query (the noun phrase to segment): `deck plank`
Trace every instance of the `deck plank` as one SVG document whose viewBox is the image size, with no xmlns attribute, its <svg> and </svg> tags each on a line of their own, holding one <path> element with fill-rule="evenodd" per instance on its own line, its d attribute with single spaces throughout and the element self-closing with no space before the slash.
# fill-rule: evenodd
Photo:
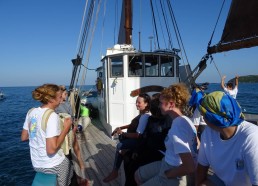
<svg viewBox="0 0 258 186">
<path fill-rule="evenodd" d="M 106 132 L 104 128 L 98 120 L 93 120 L 91 124 L 82 132 L 76 134 L 79 144 L 81 151 L 82 158 L 84 162 L 86 169 L 83 171 L 81 171 L 76 160 L 75 154 L 73 152 L 73 159 L 75 159 L 74 164 L 75 170 L 78 175 L 84 178 L 88 178 L 91 182 L 91 186 L 120 186 L 124 185 L 124 177 L 123 164 L 120 169 L 118 178 L 109 183 L 102 182 L 103 178 L 105 178 L 113 168 L 115 154 L 116 142 L 109 137 Z"/>
</svg>

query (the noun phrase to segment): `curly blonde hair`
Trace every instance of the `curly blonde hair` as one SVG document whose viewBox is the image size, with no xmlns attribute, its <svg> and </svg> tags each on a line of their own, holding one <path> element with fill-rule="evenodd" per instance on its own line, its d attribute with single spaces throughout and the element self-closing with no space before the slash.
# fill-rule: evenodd
<svg viewBox="0 0 258 186">
<path fill-rule="evenodd" d="M 177 108 L 178 108 L 182 111 L 187 105 L 188 101 L 190 97 L 190 94 L 188 89 L 184 83 L 180 83 L 169 86 L 162 91 L 160 96 L 166 101 L 168 102 L 170 101 L 174 101 Z"/>
<path fill-rule="evenodd" d="M 50 101 L 48 100 L 55 99 L 56 97 L 56 93 L 61 90 L 59 86 L 54 84 L 44 84 L 44 85 L 37 87 L 33 92 L 32 90 L 32 95 L 33 99 L 34 99 L 41 102 L 41 103 L 46 104 Z"/>
</svg>

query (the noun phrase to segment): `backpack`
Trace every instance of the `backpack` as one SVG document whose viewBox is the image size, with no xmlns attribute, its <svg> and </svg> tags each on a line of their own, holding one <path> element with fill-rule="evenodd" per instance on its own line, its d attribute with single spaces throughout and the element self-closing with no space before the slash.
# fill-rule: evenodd
<svg viewBox="0 0 258 186">
<path fill-rule="evenodd" d="M 60 148 L 61 149 L 62 149 L 64 154 L 67 155 L 68 155 L 70 150 L 72 147 L 73 133 L 71 129 L 66 136 Z M 41 128 L 45 133 L 46 131 L 47 123 L 50 116 L 53 112 L 56 112 L 52 109 L 47 109 L 44 113 L 42 117 L 41 124 Z M 58 113 L 60 122 L 61 130 L 63 130 L 63 126 L 65 118 L 67 118 L 72 117 L 69 114 L 65 113 Z M 28 111 L 28 114 L 30 114 L 30 112 L 35 108 L 33 108 Z M 58 152 L 61 156 L 61 152 L 59 151 Z"/>
</svg>

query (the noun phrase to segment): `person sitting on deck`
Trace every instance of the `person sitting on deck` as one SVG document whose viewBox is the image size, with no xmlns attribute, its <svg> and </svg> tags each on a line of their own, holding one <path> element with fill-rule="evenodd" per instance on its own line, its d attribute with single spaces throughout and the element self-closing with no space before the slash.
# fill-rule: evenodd
<svg viewBox="0 0 258 186">
<path fill-rule="evenodd" d="M 116 128 L 112 133 L 112 136 L 117 133 L 120 137 L 120 141 L 117 145 L 115 157 L 115 160 L 112 172 L 105 178 L 104 177 L 103 182 L 109 182 L 116 178 L 118 175 L 118 171 L 122 163 L 123 159 L 123 151 L 135 148 L 137 145 L 139 140 L 138 140 L 142 135 L 146 127 L 148 119 L 150 115 L 149 109 L 150 105 L 150 96 L 147 94 L 140 94 L 137 98 L 136 103 L 136 107 L 138 111 L 139 109 L 139 115 L 134 118 L 131 122 L 131 124 Z M 127 132 L 125 134 L 122 130 L 127 128 Z"/>
<path fill-rule="evenodd" d="M 157 94 L 154 99 L 153 96 L 150 104 L 150 108 L 151 116 L 149 117 L 147 125 L 141 141 L 137 148 L 131 151 L 126 153 L 124 157 L 124 165 L 126 181 L 125 182 L 125 186 L 135 186 L 137 185 L 134 179 L 134 173 L 139 167 L 155 161 L 158 161 L 162 159 L 164 155 L 159 151 L 165 151 L 165 147 L 164 142 L 166 136 L 171 126 L 171 118 L 167 115 L 162 115 L 159 106 L 159 96 Z"/>
<path fill-rule="evenodd" d="M 46 128 L 45 132 L 42 128 L 42 118 L 46 110 L 51 109 L 55 109 L 59 105 L 62 98 L 62 92 L 58 85 L 50 84 L 45 84 L 38 87 L 32 92 L 32 97 L 36 100 L 40 101 L 43 104 L 39 107 L 28 110 L 21 135 L 21 140 L 25 141 L 29 139 L 30 152 L 32 164 L 35 171 L 46 174 L 57 174 L 57 184 L 62 186 L 69 185 L 71 180 L 72 174 L 71 167 L 68 159 L 64 154 L 60 147 L 64 140 L 66 135 L 70 130 L 72 123 L 71 118 L 64 118 L 64 128 L 62 131 L 59 122 L 59 116 L 54 112 L 52 112 L 47 122 Z"/>
<path fill-rule="evenodd" d="M 225 85 L 225 80 L 226 76 L 223 76 L 221 80 L 221 86 L 223 90 L 235 99 L 236 99 L 238 91 L 238 82 L 239 76 L 236 76 L 235 79 L 235 86 L 233 89 L 233 82 L 229 81 L 226 85 L 226 88 Z"/>
<path fill-rule="evenodd" d="M 183 114 L 183 109 L 187 106 L 188 100 L 190 96 L 188 89 L 184 84 L 180 83 L 166 88 L 161 92 L 160 99 L 160 108 L 163 114 L 169 114 L 173 120 L 171 127 L 166 138 L 164 142 L 166 147 L 165 155 L 162 161 L 157 161 L 140 167 L 135 173 L 135 179 L 138 185 L 150 186 L 159 185 L 172 185 L 170 186 L 186 185 L 186 175 L 191 174 L 195 171 L 195 160 L 197 157 L 197 138 L 196 129 L 190 119 Z"/>
<path fill-rule="evenodd" d="M 258 185 L 258 161 L 257 157 L 258 151 L 258 127 L 251 123 L 245 121 L 239 105 L 235 99 L 221 91 L 215 91 L 204 97 L 199 106 L 199 110 L 203 116 L 207 126 L 203 133 L 200 147 L 198 155 L 198 162 L 196 178 L 196 186 L 207 185 L 218 185 L 220 184 L 212 181 L 218 178 L 223 182 L 221 185 L 234 186 L 240 185 L 245 186 Z M 211 178 L 207 175 L 210 166 L 214 174 Z"/>
</svg>

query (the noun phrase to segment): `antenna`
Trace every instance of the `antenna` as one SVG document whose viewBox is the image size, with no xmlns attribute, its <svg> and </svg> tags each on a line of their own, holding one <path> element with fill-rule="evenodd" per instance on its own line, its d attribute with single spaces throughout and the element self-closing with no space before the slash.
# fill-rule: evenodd
<svg viewBox="0 0 258 186">
<path fill-rule="evenodd" d="M 152 53 L 152 42 L 153 36 L 149 36 L 148 38 L 150 39 L 150 50 Z"/>
<path fill-rule="evenodd" d="M 139 32 L 139 51 L 141 51 L 141 32 Z"/>
</svg>

